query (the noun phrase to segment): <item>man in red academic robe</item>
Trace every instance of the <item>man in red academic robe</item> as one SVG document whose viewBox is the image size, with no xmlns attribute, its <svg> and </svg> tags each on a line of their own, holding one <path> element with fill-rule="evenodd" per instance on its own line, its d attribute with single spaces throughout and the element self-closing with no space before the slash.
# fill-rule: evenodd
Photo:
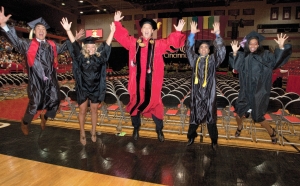
<svg viewBox="0 0 300 186">
<path fill-rule="evenodd" d="M 28 127 L 37 111 L 38 110 L 47 109 L 46 113 L 41 115 L 41 127 L 43 131 L 48 117 L 53 118 L 55 117 L 60 101 L 59 98 L 59 86 L 56 73 L 56 68 L 58 64 L 57 55 L 67 50 L 66 44 L 60 45 L 56 44 L 53 40 L 45 40 L 47 33 L 46 29 L 50 28 L 43 18 L 39 18 L 27 24 L 32 28 L 35 35 L 35 38 L 31 40 L 19 38 L 14 27 L 5 24 L 11 15 L 5 16 L 3 6 L 0 15 L 0 22 L 1 30 L 7 37 L 13 46 L 18 52 L 27 56 L 28 84 L 27 90 L 29 101 L 25 114 L 21 121 L 21 129 L 24 135 L 28 135 L 29 131 Z"/>
<path fill-rule="evenodd" d="M 185 42 L 186 36 L 181 32 L 185 23 L 184 20 L 180 20 L 177 26 L 174 25 L 176 32 L 171 33 L 166 39 L 162 39 L 156 40 L 152 38 L 152 34 L 157 28 L 156 22 L 151 19 L 144 18 L 139 22 L 141 27 L 142 36 L 139 38 L 135 38 L 129 35 L 128 31 L 124 28 L 120 22 L 123 18 L 120 11 L 115 13 L 114 20 L 116 27 L 116 29 L 114 37 L 119 43 L 129 51 L 129 80 L 128 89 L 130 96 L 130 101 L 126 108 L 127 112 L 130 112 L 132 124 L 134 128 L 133 135 L 134 140 L 137 140 L 139 136 L 139 128 L 141 124 L 140 114 L 146 117 L 152 117 L 156 125 L 156 131 L 160 142 L 164 141 L 164 136 L 162 131 L 163 127 L 163 121 L 164 111 L 161 99 L 161 91 L 163 82 L 164 70 L 163 54 L 170 50 L 170 45 L 175 48 L 179 48 L 183 46 Z"/>
</svg>

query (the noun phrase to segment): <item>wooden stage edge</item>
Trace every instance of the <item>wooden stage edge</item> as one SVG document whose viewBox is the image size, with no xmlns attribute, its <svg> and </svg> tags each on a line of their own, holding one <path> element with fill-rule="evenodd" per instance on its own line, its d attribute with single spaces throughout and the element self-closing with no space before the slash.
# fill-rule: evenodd
<svg viewBox="0 0 300 186">
<path fill-rule="evenodd" d="M 234 148 L 242 148 L 253 149 L 273 151 L 280 151 L 290 153 L 300 153 L 299 146 L 285 145 L 283 146 L 279 144 L 273 144 L 270 142 L 252 142 L 249 140 L 245 140 L 236 138 L 227 139 L 219 137 L 218 142 L 219 146 L 226 146 Z M 79 124 L 75 122 L 66 122 L 54 120 L 47 122 L 46 126 L 49 126 L 63 128 L 79 130 Z M 165 140 L 183 142 L 187 142 L 186 134 L 180 134 L 176 133 L 164 132 Z M 117 132 L 115 127 L 107 126 L 100 126 L 96 125 L 96 131 L 109 134 L 116 134 Z M 145 138 L 157 139 L 157 135 L 155 131 L 143 130 L 139 130 L 140 137 Z M 132 128 L 121 128 L 124 133 L 125 131 L 127 136 L 132 136 Z M 204 137 L 202 143 L 209 144 L 210 142 L 210 137 Z M 40 123 L 40 119 L 36 119 L 32 121 L 32 124 L 39 125 Z M 85 130 L 88 131 L 92 128 L 90 124 L 85 124 Z M 195 145 L 200 144 L 200 140 L 199 135 L 195 140 Z M 234 135 L 235 130 L 232 129 L 232 135 Z M 268 138 L 267 134 L 263 134 Z M 15 122 L 21 122 L 19 121 L 12 121 Z M 78 133 L 78 139 L 79 137 L 79 131 Z"/>
<path fill-rule="evenodd" d="M 128 179 L 96 173 L 75 169 L 55 165 L 14 157 L 0 154 L 0 162 L 1 166 L 0 173 L 0 185 L 42 185 L 46 186 L 65 185 L 104 185 L 109 186 L 120 185 L 143 186 L 149 186 L 160 185 L 151 183 Z"/>
</svg>

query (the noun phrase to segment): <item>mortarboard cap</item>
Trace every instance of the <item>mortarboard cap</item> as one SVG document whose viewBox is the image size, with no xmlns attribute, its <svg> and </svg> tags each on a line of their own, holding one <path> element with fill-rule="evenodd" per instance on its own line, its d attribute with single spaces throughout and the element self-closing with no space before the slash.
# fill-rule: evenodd
<svg viewBox="0 0 300 186">
<path fill-rule="evenodd" d="M 87 37 L 83 39 L 82 40 L 83 43 L 86 44 L 95 44 L 95 41 L 99 39 L 98 38 L 89 36 L 90 37 Z"/>
<path fill-rule="evenodd" d="M 46 29 L 49 29 L 50 27 L 42 17 L 39 18 L 28 23 L 27 23 L 31 29 L 34 29 L 37 25 L 41 25 L 45 26 Z"/>
<path fill-rule="evenodd" d="M 139 23 L 140 27 L 142 27 L 145 23 L 146 25 L 146 23 L 151 25 L 153 30 L 156 30 L 157 28 L 157 23 L 152 19 L 144 18 L 140 20 Z"/>
<path fill-rule="evenodd" d="M 265 37 L 255 31 L 253 31 L 249 33 L 246 37 L 246 38 L 249 42 L 249 39 L 253 38 L 257 38 L 260 43 L 262 41 L 266 38 Z"/>
<path fill-rule="evenodd" d="M 206 44 L 210 47 L 212 44 L 212 40 L 196 40 L 195 47 L 195 48 L 199 48 L 202 44 Z"/>
</svg>

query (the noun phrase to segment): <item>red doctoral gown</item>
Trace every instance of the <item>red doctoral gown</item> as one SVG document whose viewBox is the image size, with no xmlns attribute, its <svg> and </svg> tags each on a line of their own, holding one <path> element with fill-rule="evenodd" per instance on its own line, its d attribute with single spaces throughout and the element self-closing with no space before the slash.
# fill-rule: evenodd
<svg viewBox="0 0 300 186">
<path fill-rule="evenodd" d="M 148 40 L 142 39 L 145 46 L 140 49 L 140 62 L 139 69 L 136 68 L 139 66 L 133 64 L 136 60 L 136 54 L 137 38 L 130 36 L 127 30 L 122 26 L 120 22 L 115 21 L 116 29 L 114 37 L 121 45 L 129 51 L 129 76 L 128 91 L 130 95 L 130 101 L 126 107 L 126 111 L 130 113 L 132 117 L 133 116 L 137 115 L 139 106 L 144 102 L 145 98 L 146 70 L 148 54 L 148 47 L 149 43 Z M 140 112 L 146 117 L 152 117 L 152 114 L 158 118 L 163 119 L 164 112 L 163 105 L 161 99 L 161 91 L 163 82 L 164 70 L 164 65 L 163 56 L 167 51 L 171 51 L 170 46 L 173 46 L 174 48 L 178 48 L 182 47 L 185 43 L 186 36 L 180 31 L 172 32 L 166 39 L 155 40 L 153 62 L 152 78 L 150 100 L 146 107 Z M 137 86 L 137 78 L 139 78 L 139 85 Z M 137 73 L 140 70 L 140 72 L 137 77 Z M 137 87 L 138 87 L 139 91 L 137 91 Z"/>
</svg>

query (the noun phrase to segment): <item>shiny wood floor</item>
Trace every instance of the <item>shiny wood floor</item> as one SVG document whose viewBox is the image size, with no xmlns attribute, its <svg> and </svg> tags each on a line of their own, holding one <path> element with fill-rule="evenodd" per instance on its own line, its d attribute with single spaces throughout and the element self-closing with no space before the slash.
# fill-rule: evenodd
<svg viewBox="0 0 300 186">
<path fill-rule="evenodd" d="M 201 144 L 198 137 L 196 143 L 186 148 L 186 135 L 169 132 L 165 132 L 166 141 L 162 143 L 156 139 L 156 132 L 149 130 L 140 130 L 141 138 L 137 141 L 133 141 L 131 135 L 132 129 L 124 127 L 121 131 L 126 132 L 125 136 L 116 136 L 116 128 L 112 126 L 98 126 L 97 130 L 103 133 L 97 136 L 97 143 L 92 143 L 89 135 L 90 125 L 86 124 L 87 145 L 83 147 L 79 141 L 78 123 L 74 120 L 74 122 L 67 122 L 55 120 L 47 122 L 46 130 L 41 131 L 39 124 L 40 120 L 36 119 L 30 127 L 30 133 L 27 137 L 21 133 L 19 122 L 8 122 L 9 126 L 0 128 L 0 185 L 133 185 L 150 185 L 154 184 L 188 186 L 199 185 L 295 185 L 300 182 L 299 175 L 299 155 L 296 149 L 290 146 L 272 145 L 268 142 L 253 142 L 237 139 L 228 140 L 220 138 L 220 145 L 216 153 L 211 150 L 208 137 L 204 137 Z M 150 128 L 154 125 L 150 121 L 143 124 L 143 128 Z M 166 129 L 177 129 L 178 126 L 165 126 Z M 114 121 L 110 120 L 111 124 L 114 125 Z M 108 120 L 103 123 L 108 124 Z"/>
<path fill-rule="evenodd" d="M 145 186 L 160 185 L 158 184 L 150 183 L 111 176 L 102 174 L 69 168 L 50 164 L 19 158 L 14 157 L 0 154 L 0 185 L 4 186 L 23 185 L 35 185 L 54 186 L 71 185 L 75 186 L 88 185 L 122 185 L 141 186 Z"/>
</svg>

